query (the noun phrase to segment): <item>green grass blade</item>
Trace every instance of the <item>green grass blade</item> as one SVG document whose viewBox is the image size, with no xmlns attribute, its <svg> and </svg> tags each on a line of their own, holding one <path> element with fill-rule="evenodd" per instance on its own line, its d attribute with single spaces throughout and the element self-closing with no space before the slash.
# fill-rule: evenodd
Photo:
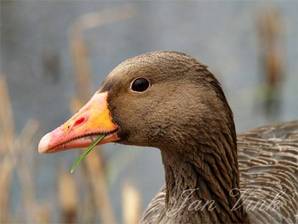
<svg viewBox="0 0 298 224">
<path fill-rule="evenodd" d="M 84 160 L 87 156 L 96 146 L 100 141 L 102 141 L 105 136 L 106 135 L 99 135 L 85 151 L 74 161 L 71 167 L 70 172 L 72 174 L 73 174 L 77 167 L 78 167 L 82 160 Z"/>
</svg>

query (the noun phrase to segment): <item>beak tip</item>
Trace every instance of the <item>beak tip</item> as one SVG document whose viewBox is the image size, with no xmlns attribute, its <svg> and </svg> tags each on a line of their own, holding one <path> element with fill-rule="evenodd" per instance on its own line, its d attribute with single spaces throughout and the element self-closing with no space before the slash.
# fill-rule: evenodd
<svg viewBox="0 0 298 224">
<path fill-rule="evenodd" d="M 38 145 L 38 152 L 41 153 L 46 153 L 49 147 L 50 137 L 50 133 L 47 134 L 41 138 L 41 139 Z"/>
</svg>

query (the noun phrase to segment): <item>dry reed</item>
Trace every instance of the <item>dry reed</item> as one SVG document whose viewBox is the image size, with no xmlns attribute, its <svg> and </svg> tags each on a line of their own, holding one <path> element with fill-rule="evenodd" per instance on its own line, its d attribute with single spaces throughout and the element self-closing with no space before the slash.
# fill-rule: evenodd
<svg viewBox="0 0 298 224">
<path fill-rule="evenodd" d="M 32 143 L 33 139 L 38 127 L 38 123 L 33 120 L 29 121 L 21 132 L 19 136 L 15 136 L 14 126 L 14 122 L 10 97 L 9 98 L 8 90 L 5 79 L 1 75 L 0 80 L 0 100 L 2 103 L 2 108 L 0 112 L 0 121 L 1 133 L 0 131 L 1 148 L 0 152 L 3 159 L 0 165 L 0 222 L 6 223 L 17 218 L 10 215 L 10 200 L 9 196 L 12 183 L 12 176 L 14 168 L 20 181 L 20 186 L 22 193 L 22 203 L 26 216 L 20 221 L 32 222 L 36 221 L 35 218 L 36 208 L 34 183 L 34 179 L 28 163 L 25 162 L 26 156 L 31 156 L 31 161 L 32 158 L 34 147 Z"/>
<path fill-rule="evenodd" d="M 70 174 L 59 171 L 63 173 L 59 177 L 59 196 L 61 208 L 62 223 L 76 223 L 77 221 L 77 206 L 78 204 L 77 191 L 74 179 L 72 178 Z"/>
<path fill-rule="evenodd" d="M 0 154 L 3 159 L 0 164 L 0 223 L 5 223 L 9 221 L 11 215 L 9 210 L 10 204 L 9 195 L 11 187 L 11 178 L 14 165 L 14 161 L 12 161 L 12 158 L 8 156 L 8 151 L 14 138 L 13 134 L 14 132 L 14 124 L 12 116 L 11 104 L 9 99 L 7 86 L 3 74 L 0 77 L 0 100 L 1 104 L 0 117 Z"/>
<path fill-rule="evenodd" d="M 122 190 L 122 205 L 123 223 L 126 224 L 135 224 L 139 223 L 141 211 L 141 205 L 140 196 L 138 190 L 132 185 L 128 183 L 125 183 Z"/>
<path fill-rule="evenodd" d="M 257 28 L 260 45 L 259 50 L 260 50 L 259 57 L 260 65 L 261 69 L 261 73 L 264 85 L 262 90 L 264 98 L 263 108 L 267 116 L 268 117 L 272 118 L 278 115 L 280 111 L 282 82 L 284 78 L 284 61 L 282 41 L 283 27 L 281 16 L 278 9 L 271 6 L 261 11 L 260 15 L 258 18 Z"/>
</svg>

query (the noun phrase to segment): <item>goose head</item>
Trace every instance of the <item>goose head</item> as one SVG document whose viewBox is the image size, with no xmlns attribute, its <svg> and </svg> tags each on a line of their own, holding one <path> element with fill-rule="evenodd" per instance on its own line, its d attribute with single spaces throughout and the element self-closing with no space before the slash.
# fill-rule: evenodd
<svg viewBox="0 0 298 224">
<path fill-rule="evenodd" d="M 112 142 L 131 145 L 156 147 L 162 150 L 170 150 L 184 153 L 185 145 L 202 143 L 206 144 L 216 138 L 221 132 L 235 139 L 233 117 L 219 83 L 206 67 L 193 58 L 183 53 L 159 51 L 161 52 L 152 52 L 128 59 L 117 66 L 107 77 L 93 97 L 74 115 L 62 125 L 44 136 L 39 143 L 39 153 L 56 152 L 72 148 L 87 147 L 98 134 L 105 134 L 105 138 L 100 144 Z"/>
</svg>

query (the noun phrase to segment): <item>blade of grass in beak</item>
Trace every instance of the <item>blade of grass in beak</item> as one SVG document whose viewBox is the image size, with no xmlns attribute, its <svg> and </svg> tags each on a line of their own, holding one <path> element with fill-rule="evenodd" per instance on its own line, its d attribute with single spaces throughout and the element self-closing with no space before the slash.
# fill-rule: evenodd
<svg viewBox="0 0 298 224">
<path fill-rule="evenodd" d="M 73 174 L 77 167 L 78 167 L 82 160 L 84 160 L 87 156 L 96 146 L 105 136 L 106 135 L 99 135 L 85 151 L 74 161 L 71 167 L 70 172 L 72 174 Z"/>
</svg>

